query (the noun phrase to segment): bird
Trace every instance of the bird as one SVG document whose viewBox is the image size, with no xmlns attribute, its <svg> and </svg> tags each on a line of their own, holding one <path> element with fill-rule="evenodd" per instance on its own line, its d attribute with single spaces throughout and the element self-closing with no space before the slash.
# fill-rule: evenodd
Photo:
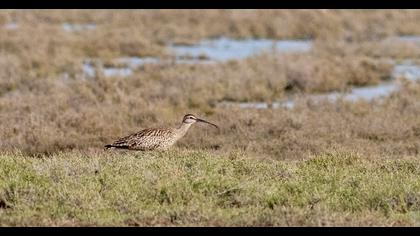
<svg viewBox="0 0 420 236">
<path fill-rule="evenodd" d="M 197 118 L 194 114 L 186 114 L 183 118 L 180 126 L 176 128 L 152 128 L 144 129 L 138 132 L 121 138 L 117 140 L 110 144 L 104 145 L 105 149 L 115 148 L 116 149 L 124 149 L 141 151 L 164 150 L 168 149 L 172 146 L 180 139 L 185 136 L 191 125 L 197 122 L 206 123 L 218 129 L 220 128 L 217 125 L 202 119 Z"/>
</svg>

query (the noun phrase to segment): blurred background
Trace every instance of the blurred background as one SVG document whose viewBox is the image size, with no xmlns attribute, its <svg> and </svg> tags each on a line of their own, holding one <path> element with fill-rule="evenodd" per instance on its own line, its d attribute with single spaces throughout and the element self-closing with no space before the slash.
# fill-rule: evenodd
<svg viewBox="0 0 420 236">
<path fill-rule="evenodd" d="M 97 150 L 116 138 L 149 127 L 179 125 L 184 114 L 191 113 L 220 125 L 222 129 L 218 132 L 204 126 L 196 127 L 177 145 L 182 148 L 201 149 L 217 152 L 240 150 L 258 158 L 299 159 L 331 149 L 346 151 L 358 151 L 367 157 L 396 158 L 419 155 L 420 147 L 420 59 L 420 10 L 0 10 L 0 150 L 5 151 L 19 150 L 32 155 L 47 154 L 70 149 Z"/>
</svg>

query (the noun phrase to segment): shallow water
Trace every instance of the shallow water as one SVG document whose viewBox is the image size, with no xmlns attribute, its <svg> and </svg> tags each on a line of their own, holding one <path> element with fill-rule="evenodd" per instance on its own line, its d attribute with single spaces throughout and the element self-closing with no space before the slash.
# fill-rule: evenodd
<svg viewBox="0 0 420 236">
<path fill-rule="evenodd" d="M 409 80 L 418 80 L 420 77 L 420 72 L 419 65 L 414 64 L 409 61 L 406 61 L 402 63 L 395 66 L 392 75 L 395 78 L 403 77 Z"/>
<path fill-rule="evenodd" d="M 404 35 L 402 36 L 390 37 L 391 39 L 394 38 L 398 40 L 407 42 L 420 43 L 420 36 L 416 35 Z"/>
<path fill-rule="evenodd" d="M 116 58 L 114 62 L 118 63 L 125 64 L 125 67 L 110 67 L 102 69 L 105 76 L 128 76 L 132 74 L 134 70 L 147 64 L 162 64 L 166 63 L 183 64 L 213 64 L 219 62 L 224 62 L 233 59 L 243 59 L 262 52 L 265 50 L 274 50 L 281 53 L 294 52 L 305 52 L 310 50 L 312 45 L 312 41 L 296 40 L 277 40 L 259 39 L 237 40 L 225 38 L 220 38 L 213 40 L 207 40 L 195 45 L 189 46 L 169 45 L 169 49 L 175 54 L 175 60 L 163 60 L 156 57 L 126 57 Z M 83 63 L 83 70 L 86 75 L 91 77 L 95 75 L 95 67 L 88 63 Z M 63 24 L 67 30 L 83 30 L 80 25 Z M 89 29 L 95 27 L 88 25 L 84 25 Z M 202 55 L 207 55 L 203 59 Z"/>
<path fill-rule="evenodd" d="M 156 64 L 160 63 L 160 60 L 158 58 L 152 57 L 120 57 L 122 58 L 118 58 L 115 60 L 117 63 L 121 63 L 126 65 L 129 67 L 134 69 L 144 65 L 147 64 Z"/>
<path fill-rule="evenodd" d="M 79 24 L 63 23 L 62 27 L 63 29 L 63 30 L 71 32 L 80 31 L 88 30 L 92 30 L 96 28 L 96 24 L 91 23 L 87 24 Z"/>
<path fill-rule="evenodd" d="M 5 29 L 16 29 L 20 26 L 15 22 L 9 22 L 11 23 L 6 23 L 4 26 Z"/>
<path fill-rule="evenodd" d="M 123 67 L 108 67 L 100 66 L 100 68 L 106 77 L 125 77 L 129 76 L 133 74 L 135 70 L 147 64 L 162 64 L 166 63 L 185 64 L 210 64 L 214 63 L 213 61 L 203 60 L 197 61 L 193 59 L 181 59 L 173 61 L 165 60 L 159 60 L 158 58 L 146 57 L 148 58 L 134 57 L 125 57 L 121 58 L 117 58 L 114 62 L 119 63 L 126 65 Z M 82 68 L 84 74 L 89 77 L 95 77 L 95 66 L 87 62 L 88 63 L 83 63 Z"/>
<path fill-rule="evenodd" d="M 164 63 L 187 64 L 208 64 L 220 62 L 224 62 L 234 59 L 244 59 L 262 52 L 267 51 L 282 53 L 291 53 L 308 52 L 312 46 L 312 41 L 306 40 L 277 40 L 259 39 L 237 40 L 225 38 L 220 38 L 212 40 L 206 40 L 194 45 L 189 46 L 181 45 L 169 45 L 170 50 L 175 54 L 175 61 L 162 60 L 154 57 L 125 57 L 117 58 L 115 62 L 127 65 L 124 67 L 105 67 L 101 66 L 104 75 L 108 77 L 115 76 L 126 77 L 132 75 L 136 69 L 147 64 L 160 64 Z M 361 99 L 368 101 L 381 97 L 386 96 L 399 89 L 396 79 L 403 77 L 409 80 L 418 80 L 420 77 L 420 66 L 413 64 L 408 60 L 396 65 L 392 73 L 393 80 L 373 86 L 354 88 L 349 93 L 344 93 L 334 92 L 322 94 L 305 96 L 313 101 L 324 101 L 322 100 L 334 101 L 341 99 L 349 101 L 356 101 Z M 295 101 L 292 99 L 282 101 L 278 101 L 271 104 L 260 102 L 241 103 L 229 102 L 223 102 L 219 105 L 236 106 L 243 108 L 253 108 L 257 109 L 278 108 L 283 107 L 290 108 L 294 107 Z M 384 40 L 399 40 L 420 43 L 420 36 L 402 36 L 398 37 L 391 37 Z M 95 76 L 95 71 L 94 66 L 86 62 L 83 66 L 84 73 L 88 76 Z"/>
<path fill-rule="evenodd" d="M 125 77 L 129 76 L 133 74 L 133 70 L 129 68 L 105 68 L 104 67 L 103 72 L 106 77 Z"/>
<path fill-rule="evenodd" d="M 258 39 L 238 40 L 226 38 L 219 38 L 212 40 L 206 40 L 194 45 L 170 45 L 169 48 L 177 57 L 186 57 L 199 58 L 203 56 L 207 57 L 208 59 L 223 62 L 235 59 L 243 59 L 265 51 L 275 51 L 280 53 L 301 52 L 306 52 L 310 50 L 312 46 L 312 41 L 308 40 L 280 40 Z"/>
<path fill-rule="evenodd" d="M 404 78 L 413 81 L 420 80 L 420 66 L 407 61 L 403 63 L 395 66 L 392 75 L 392 81 L 381 83 L 377 85 L 371 86 L 353 88 L 350 92 L 347 93 L 333 92 L 322 94 L 303 96 L 314 102 L 327 101 L 334 102 L 340 99 L 353 102 L 361 100 L 370 101 L 379 98 L 387 96 L 401 88 L 397 80 L 399 78 Z M 222 102 L 220 106 L 235 106 L 241 108 L 250 108 L 257 109 L 278 108 L 282 107 L 287 108 L 293 108 L 296 102 L 292 99 L 288 99 L 283 101 L 278 101 L 270 104 L 262 102 L 237 102 L 239 103 L 231 102 Z"/>
<path fill-rule="evenodd" d="M 368 101 L 370 101 L 376 98 L 389 95 L 390 94 L 398 89 L 398 85 L 395 83 L 385 83 L 374 86 L 372 86 L 357 88 L 352 89 L 349 94 L 344 94 L 343 97 L 344 100 L 355 101 L 362 99 Z M 334 97 L 339 98 L 341 95 L 337 96 Z"/>
<path fill-rule="evenodd" d="M 131 68 L 121 67 L 123 68 L 109 67 L 100 67 L 103 74 L 107 77 L 125 77 L 129 76 L 133 74 L 133 70 Z M 95 66 L 89 63 L 84 63 L 82 67 L 82 69 L 85 75 L 89 77 L 93 77 L 96 75 L 96 71 Z"/>
<path fill-rule="evenodd" d="M 310 40 L 281 40 L 259 39 L 236 40 L 222 37 L 210 40 L 206 40 L 194 45 L 178 45 L 172 44 L 168 45 L 169 50 L 176 56 L 174 61 L 163 60 L 156 57 L 125 57 L 117 58 L 114 62 L 125 64 L 127 68 L 107 68 L 105 74 L 111 76 L 118 76 L 131 75 L 135 69 L 148 64 L 162 64 L 166 63 L 183 64 L 211 64 L 219 62 L 224 62 L 235 59 L 239 60 L 244 59 L 263 52 L 292 53 L 303 53 L 311 50 L 313 42 Z M 67 23 L 62 26 L 71 31 L 90 29 L 95 29 L 95 24 L 77 25 L 72 25 Z M 391 37 L 384 40 L 395 40 L 415 42 L 420 42 L 420 36 L 400 36 L 398 37 Z M 403 66 L 397 69 L 405 73 L 410 68 Z M 85 65 L 86 72 L 88 75 L 93 68 L 88 68 L 90 65 Z"/>
<path fill-rule="evenodd" d="M 71 32 L 78 31 L 91 30 L 96 28 L 96 24 L 91 23 L 87 24 L 77 24 L 63 23 L 62 26 L 63 30 Z M 18 29 L 20 25 L 15 22 L 10 22 L 3 25 L 5 26 L 2 26 L 6 29 Z"/>
<path fill-rule="evenodd" d="M 275 102 L 268 104 L 270 103 L 260 102 L 239 102 L 241 103 L 233 102 L 222 102 L 218 105 L 224 106 L 228 106 L 233 107 L 238 106 L 239 108 L 248 109 L 246 108 L 259 109 L 265 109 L 272 108 L 276 109 L 282 107 L 289 108 L 293 108 L 294 106 L 294 101 L 290 99 L 291 100 L 287 100 L 280 102 Z"/>
</svg>

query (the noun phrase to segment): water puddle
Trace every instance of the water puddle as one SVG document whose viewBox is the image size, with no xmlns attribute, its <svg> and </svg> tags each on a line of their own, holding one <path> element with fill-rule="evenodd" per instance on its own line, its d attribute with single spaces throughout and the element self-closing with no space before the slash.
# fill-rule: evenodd
<svg viewBox="0 0 420 236">
<path fill-rule="evenodd" d="M 395 66 L 392 75 L 395 79 L 396 78 L 402 77 L 412 81 L 417 80 L 420 78 L 420 72 L 419 65 L 413 64 L 413 63 L 409 61 L 406 61 L 402 63 Z"/>
<path fill-rule="evenodd" d="M 128 76 L 134 73 L 135 70 L 147 64 L 207 64 L 222 63 L 234 59 L 238 60 L 245 59 L 263 52 L 292 53 L 303 53 L 311 50 L 313 42 L 310 40 L 280 40 L 258 39 L 236 40 L 223 37 L 211 40 L 206 40 L 194 45 L 179 45 L 171 44 L 167 46 L 173 54 L 175 58 L 171 60 L 154 57 L 126 57 L 116 58 L 113 62 L 124 65 L 123 67 L 115 67 L 103 68 L 104 76 Z M 66 23 L 62 26 L 69 31 L 78 31 L 88 29 L 93 29 L 97 26 L 93 24 L 79 25 L 74 25 Z M 413 42 L 420 42 L 420 36 L 399 36 L 392 39 Z M 93 76 L 95 69 L 89 64 L 84 64 L 83 69 L 86 75 Z M 409 65 L 402 65 L 396 68 L 397 74 L 400 71 L 407 73 Z M 390 36 L 387 40 L 392 40 Z M 415 72 L 415 66 L 413 67 Z"/>
<path fill-rule="evenodd" d="M 401 88 L 398 82 L 397 78 L 404 78 L 413 81 L 420 80 L 420 65 L 415 65 L 408 61 L 395 66 L 392 75 L 392 81 L 379 84 L 380 85 L 361 87 L 353 88 L 350 92 L 346 93 L 335 92 L 313 95 L 309 95 L 302 97 L 315 102 L 320 102 L 325 101 L 334 102 L 340 99 L 353 102 L 361 100 L 370 101 L 379 98 L 387 96 Z M 285 100 L 271 103 L 257 102 L 221 102 L 219 105 L 226 107 L 253 108 L 253 109 L 282 108 L 293 108 L 297 99 L 287 99 Z"/>
<path fill-rule="evenodd" d="M 102 65 L 98 67 L 101 71 L 105 77 L 127 77 L 133 74 L 133 69 L 124 67 L 120 68 L 116 67 L 103 67 Z M 95 65 L 89 62 L 85 62 L 82 67 L 83 72 L 86 76 L 90 77 L 94 77 L 96 74 L 96 69 Z"/>
<path fill-rule="evenodd" d="M 80 31 L 91 30 L 96 29 L 96 24 L 91 23 L 87 24 L 77 24 L 63 23 L 62 25 L 62 29 L 69 32 L 75 32 Z M 14 30 L 19 28 L 19 24 L 18 24 L 15 22 L 10 22 L 3 25 L 3 28 L 7 29 Z"/>
<path fill-rule="evenodd" d="M 20 26 L 15 22 L 11 22 L 4 24 L 3 28 L 4 27 L 6 29 L 11 29 L 13 30 L 18 28 Z"/>
<path fill-rule="evenodd" d="M 267 103 L 263 102 L 233 102 L 223 101 L 218 104 L 219 107 L 226 108 L 231 108 L 252 109 L 271 109 L 286 108 L 290 109 L 294 107 L 295 103 L 294 101 L 280 102 Z"/>
<path fill-rule="evenodd" d="M 156 64 L 160 63 L 160 60 L 158 58 L 152 57 L 120 57 L 122 58 L 118 58 L 114 61 L 117 63 L 120 63 L 126 65 L 130 68 L 135 69 L 139 67 L 143 66 L 146 64 Z"/>
<path fill-rule="evenodd" d="M 393 83 L 384 83 L 379 85 L 354 88 L 348 93 L 331 92 L 331 93 L 319 95 L 315 95 L 311 96 L 312 100 L 317 101 L 327 100 L 333 102 L 339 100 L 337 99 L 342 99 L 348 101 L 353 101 L 361 100 L 372 101 L 373 99 L 389 95 L 390 94 L 398 89 L 397 85 Z"/>
<path fill-rule="evenodd" d="M 213 64 L 219 62 L 225 62 L 234 59 L 243 59 L 268 50 L 274 50 L 281 53 L 294 52 L 306 52 L 310 50 L 312 45 L 312 41 L 296 40 L 281 40 L 277 41 L 273 40 L 263 39 L 236 40 L 223 38 L 204 41 L 196 45 L 189 46 L 169 45 L 169 48 L 174 54 L 175 59 L 162 59 L 155 57 L 121 57 L 114 60 L 115 63 L 125 65 L 122 67 L 107 67 L 100 66 L 105 76 L 109 77 L 114 76 L 119 76 L 123 77 L 132 75 L 135 70 L 147 64 Z M 82 68 L 85 75 L 92 77 L 95 76 L 95 67 L 90 63 L 84 63 Z M 75 25 L 70 28 L 70 24 L 65 24 L 67 30 L 74 29 Z M 84 29 L 79 27 L 77 30 Z"/>
<path fill-rule="evenodd" d="M 177 57 L 187 57 L 197 59 L 204 58 L 211 60 L 222 62 L 225 62 L 229 60 L 242 59 L 252 56 L 265 51 L 273 51 L 281 53 L 304 52 L 308 52 L 312 46 L 312 41 L 308 40 L 279 40 L 259 39 L 237 40 L 226 38 L 219 38 L 212 40 L 206 40 L 194 45 L 170 45 L 169 48 Z"/>
<path fill-rule="evenodd" d="M 149 64 L 208 64 L 224 62 L 235 59 L 243 59 L 267 51 L 272 51 L 280 53 L 301 53 L 310 51 L 312 46 L 312 41 L 306 40 L 277 40 L 259 39 L 237 40 L 225 38 L 220 38 L 212 40 L 207 40 L 195 45 L 169 45 L 169 49 L 174 53 L 175 59 L 170 60 L 153 57 L 125 57 L 117 58 L 113 61 L 121 66 L 117 67 L 106 67 L 101 64 L 100 60 L 95 60 L 105 77 L 126 77 L 132 75 L 136 69 Z M 333 102 L 342 99 L 348 101 L 366 100 L 367 101 L 386 96 L 399 89 L 398 78 L 405 78 L 412 81 L 420 79 L 420 66 L 412 63 L 407 60 L 400 64 L 396 64 L 392 73 L 392 80 L 378 85 L 372 86 L 354 88 L 350 91 L 346 93 L 334 92 L 323 94 L 311 95 L 303 96 L 313 101 L 329 101 Z M 261 102 L 240 103 L 236 102 L 222 102 L 218 105 L 225 106 L 234 106 L 242 108 L 267 109 L 268 108 L 293 108 L 297 100 L 290 98 L 286 100 L 274 102 L 270 104 Z M 86 76 L 91 77 L 95 76 L 95 65 L 91 62 L 83 63 L 83 71 Z M 397 40 L 420 43 L 420 36 L 400 36 L 386 39 L 387 40 Z M 95 28 L 93 25 L 87 27 L 89 29 Z M 86 28 L 87 26 L 80 28 L 75 27 L 78 30 Z"/>
<path fill-rule="evenodd" d="M 391 41 L 391 42 L 394 41 L 406 42 L 415 43 L 420 43 L 420 36 L 416 35 L 404 35 L 402 36 L 393 36 L 389 37 L 384 40 L 385 42 L 388 41 L 388 42 Z"/>
<path fill-rule="evenodd" d="M 62 26 L 63 30 L 70 32 L 78 32 L 87 30 L 91 30 L 96 29 L 96 24 L 91 23 L 87 24 L 77 24 L 63 23 Z"/>
</svg>

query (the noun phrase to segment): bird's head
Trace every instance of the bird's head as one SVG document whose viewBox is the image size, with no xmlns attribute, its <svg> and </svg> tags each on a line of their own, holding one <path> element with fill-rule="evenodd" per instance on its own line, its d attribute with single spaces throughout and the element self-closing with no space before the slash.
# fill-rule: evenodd
<svg viewBox="0 0 420 236">
<path fill-rule="evenodd" d="M 192 124 L 196 122 L 200 122 L 208 124 L 213 126 L 217 128 L 219 128 L 218 126 L 205 120 L 197 118 L 195 115 L 190 114 L 186 114 L 183 118 L 183 123 L 186 124 Z"/>
</svg>

